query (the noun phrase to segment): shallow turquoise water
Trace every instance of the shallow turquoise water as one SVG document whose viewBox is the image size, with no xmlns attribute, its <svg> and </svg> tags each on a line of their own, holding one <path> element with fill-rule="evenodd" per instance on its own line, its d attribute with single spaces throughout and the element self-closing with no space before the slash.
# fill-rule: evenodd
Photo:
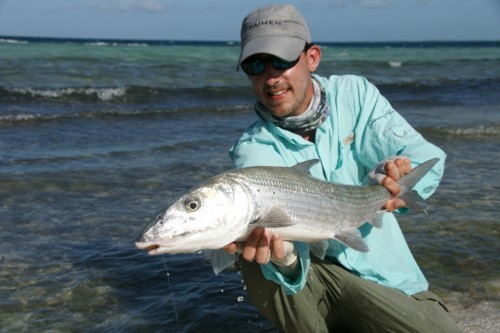
<svg viewBox="0 0 500 333">
<path fill-rule="evenodd" d="M 254 100 L 245 77 L 235 70 L 238 45 L 163 45 L 60 43 L 30 43 L 26 44 L 0 43 L 0 224 L 0 332 L 40 331 L 181 332 L 229 331 L 245 332 L 274 331 L 271 325 L 248 303 L 239 273 L 226 270 L 216 278 L 204 253 L 151 258 L 134 248 L 134 241 L 144 224 L 172 198 L 193 185 L 231 167 L 227 151 L 243 130 L 256 119 L 251 107 Z M 500 187 L 498 142 L 500 137 L 500 47 L 441 47 L 403 47 L 326 45 L 319 74 L 343 73 L 360 74 L 375 82 L 392 103 L 421 133 L 448 153 L 445 177 L 436 194 L 428 201 L 432 209 L 428 215 L 404 216 L 399 220 L 405 235 L 433 290 L 446 299 L 455 312 L 460 313 L 463 327 L 476 325 L 475 318 L 483 319 L 482 328 L 493 323 L 500 308 L 498 224 Z"/>
</svg>

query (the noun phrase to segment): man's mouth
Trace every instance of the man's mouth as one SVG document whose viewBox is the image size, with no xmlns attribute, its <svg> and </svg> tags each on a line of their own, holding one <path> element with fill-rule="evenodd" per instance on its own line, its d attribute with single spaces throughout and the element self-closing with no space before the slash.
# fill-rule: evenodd
<svg viewBox="0 0 500 333">
<path fill-rule="evenodd" d="M 281 95 L 285 93 L 286 93 L 287 90 L 279 90 L 281 91 L 270 92 L 271 95 L 276 96 Z"/>
<path fill-rule="evenodd" d="M 282 89 L 284 90 L 270 91 L 268 93 L 271 97 L 275 97 L 284 96 L 288 91 L 288 89 Z"/>
</svg>

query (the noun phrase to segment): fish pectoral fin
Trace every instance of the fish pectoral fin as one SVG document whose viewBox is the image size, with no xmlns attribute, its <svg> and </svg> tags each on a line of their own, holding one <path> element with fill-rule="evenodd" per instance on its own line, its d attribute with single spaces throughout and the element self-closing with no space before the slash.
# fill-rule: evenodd
<svg viewBox="0 0 500 333">
<path fill-rule="evenodd" d="M 359 230 L 354 228 L 344 230 L 340 233 L 334 236 L 334 240 L 335 239 L 340 242 L 346 246 L 358 251 L 363 252 L 368 252 L 369 248 L 368 247 L 363 239 Z"/>
<path fill-rule="evenodd" d="M 215 274 L 217 275 L 226 268 L 234 264 L 236 259 L 236 255 L 227 253 L 225 250 L 219 249 L 217 250 L 212 250 L 210 255 L 211 259 L 212 266 Z"/>
<path fill-rule="evenodd" d="M 322 260 L 324 259 L 326 255 L 326 251 L 329 246 L 327 239 L 322 241 L 316 242 L 310 244 L 310 249 L 313 255 Z"/>
<path fill-rule="evenodd" d="M 276 206 L 271 207 L 271 208 L 255 221 L 252 224 L 255 226 L 260 226 L 268 228 L 276 228 L 285 227 L 293 225 L 293 222 L 291 218 L 284 210 Z"/>
</svg>

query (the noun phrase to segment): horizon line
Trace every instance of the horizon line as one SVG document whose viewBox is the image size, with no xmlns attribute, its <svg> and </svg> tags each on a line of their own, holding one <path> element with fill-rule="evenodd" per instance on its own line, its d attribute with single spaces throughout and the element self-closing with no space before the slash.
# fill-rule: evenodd
<svg viewBox="0 0 500 333">
<path fill-rule="evenodd" d="M 193 43 L 200 44 L 204 43 L 211 44 L 218 43 L 240 45 L 240 40 L 223 40 L 183 39 L 159 39 L 137 38 L 121 38 L 99 37 L 58 37 L 36 36 L 4 35 L 0 35 L 0 41 L 4 40 L 23 41 L 81 41 L 100 42 L 137 43 L 161 43 L 165 44 L 172 43 Z M 315 44 L 416 44 L 420 43 L 435 44 L 441 43 L 446 44 L 460 43 L 475 44 L 485 44 L 500 43 L 500 39 L 483 39 L 466 39 L 462 40 L 458 39 L 442 39 L 430 40 L 426 39 L 424 40 L 391 40 L 369 41 L 355 40 L 357 41 L 316 41 Z"/>
</svg>

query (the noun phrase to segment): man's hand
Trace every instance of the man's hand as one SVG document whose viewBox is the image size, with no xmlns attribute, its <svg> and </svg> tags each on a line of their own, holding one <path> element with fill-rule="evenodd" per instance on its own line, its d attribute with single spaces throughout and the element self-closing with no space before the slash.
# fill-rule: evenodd
<svg viewBox="0 0 500 333">
<path fill-rule="evenodd" d="M 250 234 L 245 243 L 231 243 L 223 248 L 226 252 L 233 254 L 239 251 L 241 252 L 244 259 L 251 262 L 255 261 L 260 264 L 265 264 L 269 262 L 272 256 L 275 259 L 279 259 L 283 258 L 285 250 L 284 242 L 281 237 L 272 235 L 269 231 L 262 227 L 257 227 Z"/>
<path fill-rule="evenodd" d="M 407 174 L 411 172 L 411 163 L 409 158 L 403 157 L 399 157 L 393 161 L 389 161 L 385 163 L 383 168 L 386 176 L 382 180 L 380 184 L 385 187 L 386 187 L 393 197 L 393 198 L 387 201 L 384 207 L 389 213 L 397 209 L 405 206 L 405 202 L 401 199 L 395 197 L 400 193 L 400 186 L 397 182 L 400 178 Z"/>
<path fill-rule="evenodd" d="M 274 263 L 279 271 L 284 275 L 291 279 L 297 278 L 300 273 L 300 266 L 298 263 L 296 251 L 292 242 L 284 241 L 279 235 L 272 235 L 269 231 L 262 227 L 257 227 L 250 234 L 245 243 L 232 243 L 227 245 L 223 249 L 232 255 L 237 252 L 241 252 L 244 259 L 251 262 L 254 261 L 260 264 L 267 264 L 270 260 Z"/>
</svg>

